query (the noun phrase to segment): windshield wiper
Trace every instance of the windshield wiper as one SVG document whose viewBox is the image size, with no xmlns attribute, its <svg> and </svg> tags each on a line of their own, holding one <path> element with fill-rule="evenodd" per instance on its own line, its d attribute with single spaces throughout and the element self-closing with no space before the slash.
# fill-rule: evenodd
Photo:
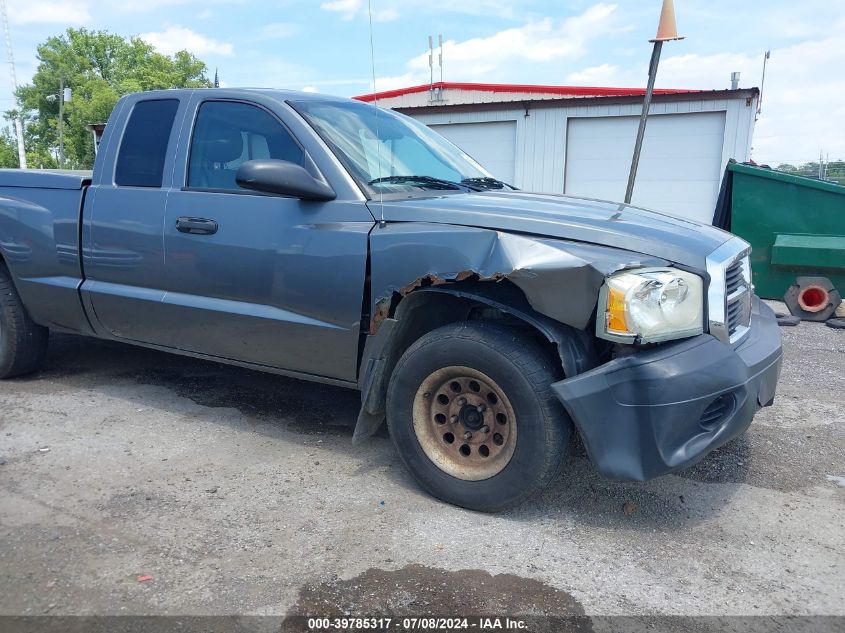
<svg viewBox="0 0 845 633">
<path fill-rule="evenodd" d="M 517 190 L 514 187 L 504 182 L 491 177 L 476 177 L 472 178 L 466 178 L 461 181 L 462 184 L 476 187 L 483 190 L 495 190 L 506 189 Z"/>
<path fill-rule="evenodd" d="M 441 179 L 428 176 L 416 175 L 398 175 L 396 176 L 387 176 L 374 179 L 367 184 L 371 185 L 380 183 L 407 184 L 413 186 L 420 186 L 425 188 L 443 190 L 460 190 L 481 191 L 483 187 L 462 181 L 458 182 Z"/>
</svg>

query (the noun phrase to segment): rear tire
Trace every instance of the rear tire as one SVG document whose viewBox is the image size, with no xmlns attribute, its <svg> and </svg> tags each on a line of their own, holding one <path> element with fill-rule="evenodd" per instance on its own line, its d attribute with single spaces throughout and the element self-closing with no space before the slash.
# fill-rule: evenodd
<svg viewBox="0 0 845 633">
<path fill-rule="evenodd" d="M 463 322 L 443 326 L 421 337 L 402 355 L 391 377 L 387 397 L 387 420 L 391 438 L 403 462 L 420 485 L 434 496 L 456 505 L 479 511 L 499 511 L 520 503 L 546 486 L 558 471 L 571 434 L 571 422 L 549 386 L 563 377 L 551 354 L 531 338 L 509 328 L 486 322 Z"/>
<path fill-rule="evenodd" d="M 0 379 L 16 377 L 37 371 L 43 364 L 46 355 L 49 330 L 34 323 L 23 305 L 15 288 L 8 270 L 4 264 L 0 261 Z"/>
</svg>

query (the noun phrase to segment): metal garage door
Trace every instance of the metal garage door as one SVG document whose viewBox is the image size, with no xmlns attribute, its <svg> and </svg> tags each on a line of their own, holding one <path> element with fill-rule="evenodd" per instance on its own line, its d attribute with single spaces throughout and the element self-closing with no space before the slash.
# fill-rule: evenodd
<svg viewBox="0 0 845 633">
<path fill-rule="evenodd" d="M 709 223 L 712 219 L 723 168 L 721 163 L 725 121 L 724 112 L 663 115 L 649 117 L 632 200 L 633 204 Z M 602 117 L 598 118 L 570 118 L 568 123 L 565 177 L 565 192 L 573 195 L 621 201 L 624 197 L 639 117 Z"/>
<path fill-rule="evenodd" d="M 502 121 L 500 122 L 462 123 L 430 125 L 430 127 L 448 139 L 472 157 L 487 169 L 496 178 L 508 183 L 513 183 L 515 174 L 515 161 L 516 121 Z"/>
</svg>

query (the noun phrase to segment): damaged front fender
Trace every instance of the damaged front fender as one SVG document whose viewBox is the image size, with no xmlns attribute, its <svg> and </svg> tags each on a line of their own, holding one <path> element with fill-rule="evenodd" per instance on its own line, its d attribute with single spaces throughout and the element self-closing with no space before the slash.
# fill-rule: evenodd
<svg viewBox="0 0 845 633">
<path fill-rule="evenodd" d="M 589 244 L 516 234 L 480 228 L 418 223 L 390 223 L 375 229 L 371 235 L 371 310 L 370 335 L 375 334 L 383 320 L 391 315 L 403 297 L 421 287 L 454 283 L 470 279 L 485 281 L 509 280 L 522 290 L 530 306 L 539 313 L 561 323 L 583 330 L 594 314 L 598 294 L 605 277 L 619 270 L 647 266 L 666 266 L 665 260 L 623 250 Z"/>
<path fill-rule="evenodd" d="M 398 309 L 404 297 L 421 289 L 434 290 L 488 305 L 528 323 L 557 347 L 565 374 L 569 377 L 589 368 L 594 360 L 584 332 L 594 314 L 599 291 L 606 276 L 626 268 L 667 265 L 664 260 L 608 247 L 529 236 L 479 228 L 408 222 L 378 226 L 371 235 L 371 320 L 359 378 L 362 395 L 362 407 L 353 439 L 357 443 L 373 434 L 384 419 L 385 394 L 392 369 L 404 349 L 402 322 L 424 319 L 422 329 L 417 322 L 411 327 L 415 330 L 439 327 L 438 314 L 420 315 L 426 308 L 415 304 L 411 310 Z M 517 297 L 507 292 L 491 293 L 481 289 L 505 280 L 509 281 L 524 295 Z"/>
</svg>

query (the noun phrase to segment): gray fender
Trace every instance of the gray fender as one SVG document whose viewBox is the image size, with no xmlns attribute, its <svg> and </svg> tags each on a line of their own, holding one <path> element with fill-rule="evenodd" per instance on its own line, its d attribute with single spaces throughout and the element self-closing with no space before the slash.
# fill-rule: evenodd
<svg viewBox="0 0 845 633">
<path fill-rule="evenodd" d="M 666 266 L 666 260 L 616 248 L 474 227 L 405 222 L 375 227 L 370 236 L 371 278 L 371 296 L 369 334 L 375 334 L 383 320 L 391 315 L 401 298 L 419 288 L 469 280 L 494 281 L 509 280 L 521 290 L 531 308 L 540 314 L 577 329 L 584 329 L 593 317 L 600 288 L 606 276 L 622 269 L 646 266 Z"/>
<path fill-rule="evenodd" d="M 426 332 L 449 322 L 467 317 L 460 315 L 460 303 L 480 302 L 528 323 L 557 347 L 565 374 L 571 377 L 593 366 L 592 338 L 583 332 L 594 318 L 599 291 L 607 276 L 621 269 L 667 265 L 665 260 L 629 251 L 587 243 L 499 231 L 485 228 L 410 221 L 379 224 L 370 234 L 370 294 L 368 334 L 359 371 L 359 387 L 362 392 L 362 407 L 353 440 L 358 441 L 371 435 L 383 421 L 387 382 L 398 357 L 409 344 L 403 335 L 408 332 Z M 457 314 L 445 314 L 417 309 L 426 304 L 420 291 L 449 293 Z"/>
</svg>

